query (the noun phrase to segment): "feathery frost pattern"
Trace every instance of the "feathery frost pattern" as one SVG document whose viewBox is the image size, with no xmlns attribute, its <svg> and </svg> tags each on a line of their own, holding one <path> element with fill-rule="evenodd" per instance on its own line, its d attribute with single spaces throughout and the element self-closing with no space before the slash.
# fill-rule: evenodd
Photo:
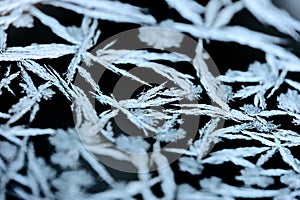
<svg viewBox="0 0 300 200">
<path fill-rule="evenodd" d="M 0 5 L 0 153 L 0 200 L 11 199 L 96 199 L 167 199 L 236 199 L 243 198 L 300 199 L 300 190 L 300 76 L 300 21 L 270 0 L 211 0 L 207 1 L 185 0 L 163 0 L 151 3 L 131 1 L 87 0 L 1 0 Z M 235 52 L 223 52 L 220 60 L 215 50 L 224 46 L 249 50 L 243 55 L 244 63 L 235 55 L 231 55 L 232 63 L 224 62 L 226 56 Z M 250 23 L 243 22 L 245 15 Z"/>
</svg>

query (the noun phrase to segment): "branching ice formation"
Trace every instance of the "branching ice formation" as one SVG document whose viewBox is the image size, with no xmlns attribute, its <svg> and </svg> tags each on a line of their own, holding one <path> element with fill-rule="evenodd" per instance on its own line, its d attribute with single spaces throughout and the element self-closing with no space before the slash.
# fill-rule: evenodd
<svg viewBox="0 0 300 200">
<path fill-rule="evenodd" d="M 0 112 L 0 200 L 13 198 L 22 199 L 196 199 L 222 199 L 255 198 L 294 199 L 300 198 L 300 159 L 299 155 L 300 139 L 299 131 L 300 119 L 300 71 L 299 44 L 300 22 L 285 11 L 273 4 L 272 0 L 211 0 L 207 3 L 193 0 L 165 0 L 166 8 L 179 15 L 161 20 L 149 9 L 121 1 L 98 0 L 4 0 L 0 2 L 0 99 L 2 105 Z M 204 47 L 215 41 L 227 44 L 239 44 L 264 55 L 264 60 L 253 60 L 246 71 L 241 65 L 241 70 L 228 66 L 227 72 L 216 75 L 211 72 L 208 64 L 209 56 Z M 104 21 L 113 22 L 114 27 L 124 23 L 133 24 L 139 27 L 138 40 L 159 50 L 115 48 L 118 38 L 95 52 L 90 51 L 100 42 L 102 34 L 111 27 L 101 26 Z M 127 99 L 120 99 L 112 93 L 105 92 L 91 71 L 97 67 L 120 77 L 126 77 L 144 86 L 143 91 Z M 62 96 L 74 115 L 74 125 L 67 128 L 37 126 L 38 114 L 46 108 L 42 104 L 53 101 L 58 96 Z M 11 30 L 28 29 L 36 31 L 37 22 L 60 39 L 49 43 L 33 43 L 29 45 L 10 45 Z M 276 35 L 233 23 L 234 18 L 246 11 L 265 26 L 276 28 Z M 191 35 L 197 43 L 193 56 L 163 51 L 172 47 L 179 47 L 184 41 L 182 33 Z M 48 7 L 70 12 L 81 17 L 81 25 L 69 25 L 47 12 Z M 123 68 L 124 65 L 140 69 L 150 70 L 164 78 L 165 82 L 154 84 Z M 182 127 L 185 122 L 184 115 L 210 118 L 199 127 L 194 137 Z M 114 118 L 121 115 L 142 132 L 138 134 L 123 132 L 115 129 Z M 126 163 L 136 170 L 136 175 L 123 176 L 113 170 L 113 164 L 101 163 L 103 156 L 113 163 Z M 207 173 L 217 166 L 225 172 L 234 171 L 230 180 L 224 175 Z M 188 73 L 172 64 L 179 66 L 186 62 L 192 63 L 192 68 Z M 76 84 L 76 78 L 84 80 L 87 88 L 82 88 Z M 68 64 L 60 63 L 60 58 L 70 57 Z M 157 27 L 163 30 L 156 35 L 150 27 Z M 174 163 L 169 160 L 169 154 L 178 156 Z M 99 113 L 95 106 L 95 100 L 103 108 Z M 165 144 L 179 144 L 183 140 L 184 146 L 165 146 Z M 59 62 L 58 67 L 46 62 L 50 60 Z M 296 50 L 289 47 L 291 41 L 297 45 Z M 211 99 L 211 104 L 204 101 L 205 96 Z"/>
</svg>

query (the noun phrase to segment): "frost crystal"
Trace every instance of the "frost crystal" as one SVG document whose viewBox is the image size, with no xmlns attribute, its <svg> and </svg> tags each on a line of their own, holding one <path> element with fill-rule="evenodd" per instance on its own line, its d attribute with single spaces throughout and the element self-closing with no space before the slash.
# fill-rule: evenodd
<svg viewBox="0 0 300 200">
<path fill-rule="evenodd" d="M 179 47 L 183 39 L 183 37 L 181 34 L 177 34 L 179 33 L 167 29 L 159 32 L 158 33 L 150 29 L 146 28 L 140 28 L 140 30 L 139 37 L 141 41 L 146 42 L 149 46 L 153 46 L 154 48 L 161 49 L 172 47 Z"/>
</svg>

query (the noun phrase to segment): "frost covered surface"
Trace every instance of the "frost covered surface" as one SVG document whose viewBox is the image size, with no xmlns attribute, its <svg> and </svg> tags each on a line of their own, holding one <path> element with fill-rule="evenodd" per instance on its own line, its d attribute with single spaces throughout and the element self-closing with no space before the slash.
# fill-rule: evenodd
<svg viewBox="0 0 300 200">
<path fill-rule="evenodd" d="M 159 3 L 175 15 L 158 16 L 155 10 L 160 8 L 146 4 L 129 1 L 89 0 L 5 0 L 0 2 L 0 99 L 1 103 L 0 118 L 0 199 L 113 199 L 226 199 L 249 198 L 300 199 L 300 137 L 299 133 L 300 119 L 300 69 L 299 46 L 300 22 L 268 0 L 211 0 L 207 2 L 188 0 L 166 0 Z M 212 44 L 238 45 L 260 55 L 259 58 L 249 56 L 250 63 L 219 67 L 220 75 L 213 74 L 207 62 L 210 57 L 204 49 Z M 108 36 L 102 37 L 111 27 L 120 26 L 140 28 L 138 38 L 142 42 L 160 50 L 138 49 L 114 49 L 115 40 L 95 53 L 90 51 Z M 119 77 L 125 77 L 145 87 L 136 95 L 123 100 L 116 97 L 95 79 L 94 68 L 99 68 Z M 162 50 L 180 47 L 184 40 L 181 33 L 189 34 L 197 43 L 193 50 L 193 56 L 174 54 Z M 164 78 L 164 82 L 147 81 L 131 72 L 126 65 L 144 70 L 150 70 Z M 35 38 L 19 44 L 13 33 L 21 30 L 30 33 L 39 32 L 42 27 L 45 40 Z M 140 131 L 134 134 L 117 130 L 114 118 L 121 116 Z M 237 23 L 245 11 L 263 27 L 267 27 L 273 31 L 266 31 Z M 183 129 L 186 117 L 200 116 L 201 120 L 195 136 Z M 126 163 L 138 173 L 134 174 L 115 170 L 113 164 L 108 166 L 96 156 L 104 156 L 114 164 Z M 52 124 L 65 111 L 74 122 Z M 76 17 L 74 24 L 64 21 L 59 12 L 68 13 Z M 56 116 L 51 116 L 44 110 L 53 110 L 52 101 L 59 106 Z M 76 78 L 81 78 L 88 88 L 82 88 L 76 84 Z M 176 66 L 186 67 L 183 62 L 192 62 L 192 68 L 186 71 Z M 163 30 L 156 35 L 149 27 L 159 27 Z M 169 158 L 170 154 L 179 157 L 171 164 Z M 115 85 L 109 77 L 103 85 Z M 182 147 L 165 145 L 181 143 L 185 143 Z"/>
</svg>

